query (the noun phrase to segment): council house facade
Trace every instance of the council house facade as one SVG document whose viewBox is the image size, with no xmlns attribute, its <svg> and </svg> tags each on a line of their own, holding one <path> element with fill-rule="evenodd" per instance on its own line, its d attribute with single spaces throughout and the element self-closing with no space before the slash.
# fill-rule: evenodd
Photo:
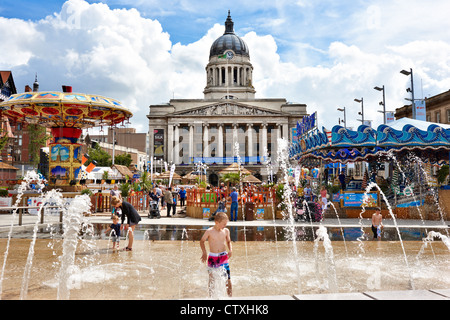
<svg viewBox="0 0 450 320">
<path fill-rule="evenodd" d="M 209 184 L 217 185 L 219 177 L 218 172 L 237 160 L 236 156 L 239 155 L 242 164 L 258 178 L 267 181 L 268 174 L 265 162 L 265 155 L 269 156 L 277 174 L 277 138 L 285 138 L 291 140 L 298 121 L 307 115 L 306 105 L 290 103 L 284 98 L 255 98 L 256 91 L 252 83 L 253 71 L 249 49 L 246 44 L 234 31 L 234 25 L 229 12 L 225 24 L 225 33 L 213 42 L 210 50 L 209 61 L 206 67 L 206 85 L 204 91 L 204 99 L 172 99 L 166 104 L 148 106 L 150 156 L 155 161 L 164 161 L 170 164 L 176 164 L 176 173 L 183 175 L 195 170 L 195 164 L 202 163 L 208 165 L 207 176 Z"/>
</svg>

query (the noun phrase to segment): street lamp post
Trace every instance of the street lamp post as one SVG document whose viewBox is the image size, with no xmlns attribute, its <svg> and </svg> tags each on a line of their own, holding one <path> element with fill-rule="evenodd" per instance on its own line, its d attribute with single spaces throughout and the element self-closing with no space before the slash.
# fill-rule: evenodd
<svg viewBox="0 0 450 320">
<path fill-rule="evenodd" d="M 414 91 L 413 72 L 412 68 L 410 68 L 410 71 L 402 70 L 399 72 L 407 76 L 411 76 L 411 88 L 409 88 L 405 91 L 410 92 L 411 92 L 412 96 L 412 115 L 413 119 L 416 119 L 416 111 L 415 104 Z"/>
<path fill-rule="evenodd" d="M 346 119 L 346 109 L 344 106 L 343 108 L 339 108 L 336 110 L 343 112 L 344 112 L 344 121 L 343 119 L 344 125 L 344 127 L 345 129 L 347 124 Z"/>
<path fill-rule="evenodd" d="M 364 102 L 363 98 L 359 99 L 354 99 L 355 102 L 361 103 L 361 112 L 358 112 L 359 116 L 360 114 L 362 118 L 360 121 L 361 121 L 363 125 L 364 123 Z"/>
<path fill-rule="evenodd" d="M 383 93 L 383 101 L 379 104 L 383 106 L 383 112 L 382 110 L 383 116 L 383 122 L 385 125 L 387 121 L 386 118 L 386 112 L 385 95 L 385 87 L 384 84 L 381 88 L 377 86 L 373 88 L 378 91 L 382 91 Z"/>
</svg>

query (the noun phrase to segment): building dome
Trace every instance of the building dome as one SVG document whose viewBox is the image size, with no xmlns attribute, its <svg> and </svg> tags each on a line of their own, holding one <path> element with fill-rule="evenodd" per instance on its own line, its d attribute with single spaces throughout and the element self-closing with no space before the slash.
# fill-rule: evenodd
<svg viewBox="0 0 450 320">
<path fill-rule="evenodd" d="M 222 55 L 228 50 L 232 50 L 236 55 L 240 55 L 244 56 L 249 57 L 249 51 L 247 46 L 245 42 L 238 36 L 234 32 L 234 24 L 232 20 L 230 14 L 229 10 L 228 16 L 225 22 L 225 32 L 222 36 L 215 40 L 211 47 L 210 52 L 210 58 L 214 56 Z"/>
</svg>

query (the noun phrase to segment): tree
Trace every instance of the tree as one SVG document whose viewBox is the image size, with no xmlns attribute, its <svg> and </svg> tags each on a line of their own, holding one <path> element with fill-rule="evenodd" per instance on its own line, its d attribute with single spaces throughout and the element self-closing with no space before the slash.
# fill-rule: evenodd
<svg viewBox="0 0 450 320">
<path fill-rule="evenodd" d="M 3 134 L 3 135 L 0 139 L 0 151 L 3 150 L 3 149 L 6 145 L 9 139 L 7 132 L 3 131 L 5 130 L 0 129 L 0 135 Z"/>
<path fill-rule="evenodd" d="M 132 163 L 132 159 L 130 154 L 124 153 L 125 154 L 120 154 L 115 156 L 115 164 L 127 166 L 128 167 Z"/>
<path fill-rule="evenodd" d="M 235 185 L 239 183 L 240 181 L 240 177 L 239 173 L 226 173 L 222 175 L 221 178 L 222 181 L 228 184 Z"/>
<path fill-rule="evenodd" d="M 27 127 L 29 134 L 30 139 L 28 147 L 30 159 L 30 161 L 35 168 L 40 163 L 40 149 L 46 145 L 46 140 L 50 139 L 50 135 L 47 135 L 46 128 L 41 126 L 37 124 L 28 124 Z"/>
<path fill-rule="evenodd" d="M 122 182 L 119 186 L 119 190 L 121 191 L 122 198 L 123 196 L 124 198 L 128 196 L 131 189 L 131 184 L 127 182 L 123 183 Z"/>
<path fill-rule="evenodd" d="M 144 171 L 142 174 L 142 176 L 140 178 L 140 187 L 142 191 L 147 192 L 151 191 L 152 189 L 152 183 L 150 174 L 148 172 Z"/>
<path fill-rule="evenodd" d="M 438 174 L 438 181 L 441 185 L 442 184 L 444 183 L 446 179 L 449 174 L 449 165 L 444 165 L 439 169 Z"/>
<path fill-rule="evenodd" d="M 112 165 L 111 156 L 98 145 L 100 144 L 95 143 L 93 148 L 89 148 L 88 152 L 89 156 L 89 160 L 85 163 L 85 166 L 88 166 L 91 162 L 95 160 L 97 162 L 97 166 L 105 167 L 109 167 Z"/>
</svg>

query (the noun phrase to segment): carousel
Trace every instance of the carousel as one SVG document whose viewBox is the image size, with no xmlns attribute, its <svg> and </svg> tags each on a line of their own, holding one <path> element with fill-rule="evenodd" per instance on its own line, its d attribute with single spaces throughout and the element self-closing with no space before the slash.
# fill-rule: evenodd
<svg viewBox="0 0 450 320">
<path fill-rule="evenodd" d="M 132 117 L 132 113 L 117 100 L 97 95 L 77 93 L 72 93 L 71 87 L 63 86 L 63 92 L 29 92 L 13 95 L 0 104 L 0 111 L 1 115 L 8 117 L 11 122 L 16 123 L 20 122 L 39 125 L 51 129 L 52 140 L 50 144 L 49 165 L 49 186 L 56 185 L 61 187 L 74 185 L 79 178 L 82 170 L 82 146 L 78 141 L 82 133 L 82 129 L 107 126 L 114 127 L 119 124 L 128 121 Z"/>
<path fill-rule="evenodd" d="M 375 182 L 379 185 L 384 184 L 392 196 L 395 204 L 403 200 L 408 201 L 407 197 L 411 195 L 413 191 L 420 198 L 428 192 L 429 188 L 438 187 L 439 183 L 436 174 L 442 165 L 449 164 L 450 144 L 450 126 L 405 118 L 380 126 L 376 129 L 362 125 L 355 131 L 336 125 L 329 131 L 323 128 L 322 132 L 316 129 L 296 138 L 290 149 L 290 159 L 304 168 L 325 168 L 334 167 L 343 168 L 347 165 L 359 162 L 364 163 L 362 173 L 362 182 L 360 191 L 340 191 L 342 201 L 342 193 L 345 200 L 351 196 L 360 198 L 369 182 Z M 378 170 L 381 166 L 385 167 L 384 176 L 379 177 Z M 376 198 L 379 206 L 379 194 Z M 342 171 L 339 169 L 335 175 Z"/>
<path fill-rule="evenodd" d="M 333 127 L 331 131 L 327 131 L 324 127 L 322 132 L 318 131 L 298 137 L 298 142 L 293 144 L 290 150 L 290 158 L 299 162 L 304 162 L 320 160 L 332 163 L 343 163 L 359 161 L 370 161 L 391 153 L 400 158 L 406 153 L 413 152 L 426 162 L 444 164 L 449 162 L 450 142 L 450 126 L 403 118 L 388 125 L 380 125 L 376 130 L 368 126 L 362 125 L 356 131 L 350 130 L 338 125 Z"/>
</svg>

